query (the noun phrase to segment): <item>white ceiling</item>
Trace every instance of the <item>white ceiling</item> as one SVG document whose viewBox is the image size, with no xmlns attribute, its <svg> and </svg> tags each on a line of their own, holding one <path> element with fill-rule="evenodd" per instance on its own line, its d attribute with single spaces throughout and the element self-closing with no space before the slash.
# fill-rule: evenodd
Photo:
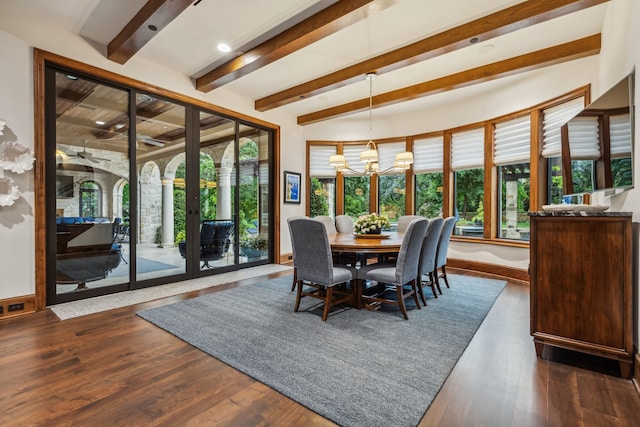
<svg viewBox="0 0 640 427">
<path fill-rule="evenodd" d="M 522 2 L 518 0 L 399 0 L 382 11 L 373 12 L 366 18 L 278 61 L 225 85 L 224 89 L 255 100 L 373 57 L 486 15 Z M 173 69 L 191 78 L 199 76 L 213 64 L 220 65 L 233 57 L 234 52 L 251 47 L 307 16 L 333 4 L 334 0 L 202 0 L 196 5 L 190 6 L 137 53 L 135 57 Z M 591 35 L 600 32 L 607 6 L 604 4 L 529 27 L 379 76 L 373 83 L 375 95 Z M 40 22 L 65 28 L 104 48 L 147 0 L 1 0 L 0 10 L 36 24 Z M 363 81 L 280 107 L 284 111 L 297 116 L 368 97 L 369 87 L 363 76 Z M 232 45 L 232 54 L 222 54 L 214 48 L 220 41 Z M 402 105 L 381 108 L 387 113 L 402 110 Z M 439 98 L 446 103 L 446 95 Z"/>
</svg>

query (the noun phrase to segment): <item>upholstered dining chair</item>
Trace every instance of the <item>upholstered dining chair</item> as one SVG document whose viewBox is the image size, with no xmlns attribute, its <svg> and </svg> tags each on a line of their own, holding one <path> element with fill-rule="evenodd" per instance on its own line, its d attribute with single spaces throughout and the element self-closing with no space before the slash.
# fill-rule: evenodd
<svg viewBox="0 0 640 427">
<path fill-rule="evenodd" d="M 323 223 L 326 229 L 328 234 L 335 234 L 338 232 L 334 220 L 330 216 L 320 215 L 319 216 L 315 216 L 313 219 L 322 223 Z"/>
<path fill-rule="evenodd" d="M 442 293 L 439 281 L 440 278 L 444 279 L 446 287 L 450 287 L 447 279 L 446 270 L 447 254 L 450 240 L 457 220 L 453 215 L 445 219 L 439 241 L 436 255 L 436 259 L 434 269 L 434 274 L 435 284 L 441 295 Z"/>
<path fill-rule="evenodd" d="M 417 307 L 421 308 L 417 295 L 418 266 L 420 259 L 420 252 L 429 222 L 425 217 L 411 222 L 405 232 L 395 265 L 383 265 L 378 267 L 374 265 L 365 266 L 358 270 L 357 275 L 360 279 L 372 281 L 376 281 L 381 289 L 374 295 L 363 295 L 362 300 L 367 308 L 375 308 L 381 304 L 391 304 L 398 305 L 404 318 L 408 321 L 408 316 L 404 302 L 405 299 L 412 296 Z M 395 289 L 396 299 L 385 298 L 385 293 L 391 289 Z M 405 285 L 411 286 L 406 292 Z"/>
<path fill-rule="evenodd" d="M 438 296 L 435 287 L 434 267 L 436 258 L 437 249 L 444 222 L 444 218 L 440 217 L 430 219 L 426 234 L 421 250 L 420 261 L 418 271 L 418 289 L 423 303 L 426 307 L 426 301 L 423 290 L 424 286 L 430 286 L 436 299 Z"/>
<path fill-rule="evenodd" d="M 335 225 L 338 233 L 352 233 L 354 229 L 354 223 L 352 217 L 348 215 L 337 215 L 335 219 Z"/>
<path fill-rule="evenodd" d="M 397 228 L 397 232 L 405 232 L 408 226 L 414 219 L 419 219 L 424 217 L 417 215 L 403 215 L 405 216 L 400 216 L 398 219 Z"/>
<path fill-rule="evenodd" d="M 295 216 L 293 217 L 289 217 L 287 220 L 290 236 L 292 247 L 292 251 L 293 273 L 293 278 L 291 292 L 295 290 L 297 282 L 297 271 L 295 265 L 296 253 L 295 248 L 295 244 L 291 230 L 290 221 L 297 219 L 304 218 L 308 219 L 310 217 L 304 216 Z"/>
<path fill-rule="evenodd" d="M 331 307 L 341 303 L 353 302 L 354 293 L 350 290 L 346 291 L 340 289 L 337 285 L 347 283 L 356 277 L 356 272 L 354 268 L 334 265 L 326 228 L 323 223 L 314 219 L 296 218 L 288 221 L 292 239 L 294 251 L 294 266 L 296 270 L 297 291 L 294 312 L 298 311 L 301 299 L 307 296 L 325 301 L 322 320 L 326 321 Z"/>
</svg>

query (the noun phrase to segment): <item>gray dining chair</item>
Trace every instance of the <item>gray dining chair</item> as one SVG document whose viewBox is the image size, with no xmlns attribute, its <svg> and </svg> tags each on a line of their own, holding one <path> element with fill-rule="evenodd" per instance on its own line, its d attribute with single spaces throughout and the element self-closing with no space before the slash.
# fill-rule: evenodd
<svg viewBox="0 0 640 427">
<path fill-rule="evenodd" d="M 315 216 L 313 219 L 322 223 L 323 223 L 326 229 L 328 234 L 335 234 L 338 232 L 334 220 L 330 216 L 320 215 L 319 216 Z"/>
<path fill-rule="evenodd" d="M 424 217 L 417 215 L 403 215 L 405 216 L 400 216 L 398 219 L 397 228 L 397 232 L 405 232 L 409 224 L 415 219 L 425 218 Z"/>
<path fill-rule="evenodd" d="M 354 229 L 354 223 L 352 217 L 348 215 L 338 215 L 335 219 L 335 225 L 338 233 L 352 233 Z"/>
<path fill-rule="evenodd" d="M 326 228 L 323 223 L 314 219 L 302 218 L 295 218 L 288 221 L 294 250 L 294 267 L 296 271 L 297 292 L 294 310 L 297 313 L 302 298 L 309 297 L 324 300 L 324 308 L 322 320 L 326 321 L 331 307 L 338 304 L 347 303 L 353 304 L 353 298 L 354 294 L 352 290 L 342 290 L 336 285 L 347 284 L 357 276 L 355 268 L 334 265 Z"/>
<path fill-rule="evenodd" d="M 438 297 L 435 286 L 434 268 L 435 264 L 437 249 L 444 222 L 444 218 L 440 217 L 430 219 L 426 234 L 421 250 L 420 261 L 418 271 L 418 289 L 423 303 L 426 307 L 426 301 L 423 290 L 424 286 L 430 286 L 435 298 Z"/>
<path fill-rule="evenodd" d="M 293 278 L 291 292 L 295 290 L 297 282 L 297 271 L 295 265 L 296 252 L 295 249 L 295 243 L 292 236 L 290 222 L 291 221 L 295 219 L 306 218 L 310 218 L 306 216 L 295 216 L 293 217 L 289 217 L 287 220 L 290 236 L 292 247 L 292 261 L 294 266 L 293 269 Z"/>
<path fill-rule="evenodd" d="M 434 274 L 435 284 L 440 294 L 442 293 L 439 281 L 440 278 L 444 279 L 446 287 L 450 288 L 446 273 L 446 268 L 447 256 L 449 244 L 457 218 L 453 216 L 445 218 L 442 231 L 439 240 L 434 268 Z"/>
<path fill-rule="evenodd" d="M 411 222 L 405 232 L 395 265 L 384 264 L 378 267 L 374 265 L 367 266 L 358 270 L 358 278 L 370 281 L 376 281 L 380 289 L 373 295 L 362 295 L 362 300 L 367 308 L 375 308 L 381 304 L 389 304 L 398 305 L 404 318 L 408 321 L 408 316 L 404 300 L 409 297 L 413 297 L 416 305 L 420 310 L 420 305 L 417 295 L 418 266 L 420 259 L 420 252 L 429 222 L 425 217 Z M 384 296 L 388 290 L 395 290 L 396 296 L 395 300 Z M 410 289 L 405 291 L 405 285 L 410 285 Z"/>
</svg>

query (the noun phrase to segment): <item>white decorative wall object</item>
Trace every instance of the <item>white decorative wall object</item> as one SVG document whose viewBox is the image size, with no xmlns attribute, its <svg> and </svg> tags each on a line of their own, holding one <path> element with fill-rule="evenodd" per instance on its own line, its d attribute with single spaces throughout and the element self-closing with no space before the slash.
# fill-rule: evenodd
<svg viewBox="0 0 640 427">
<path fill-rule="evenodd" d="M 32 169 L 34 160 L 33 151 L 27 147 L 17 142 L 5 142 L 0 145 L 0 168 L 6 169 L 19 174 Z"/>
<path fill-rule="evenodd" d="M 18 187 L 13 185 L 13 179 L 5 177 L 6 178 L 0 178 L 0 206 L 9 206 L 13 205 L 16 200 L 20 197 Z"/>
</svg>

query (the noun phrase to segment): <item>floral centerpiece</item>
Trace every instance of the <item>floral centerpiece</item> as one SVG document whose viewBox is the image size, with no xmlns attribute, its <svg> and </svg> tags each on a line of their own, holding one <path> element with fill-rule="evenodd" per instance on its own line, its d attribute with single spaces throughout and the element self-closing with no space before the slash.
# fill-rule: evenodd
<svg viewBox="0 0 640 427">
<path fill-rule="evenodd" d="M 355 234 L 380 234 L 382 229 L 390 227 L 390 223 L 388 217 L 384 215 L 379 215 L 375 213 L 371 213 L 364 215 L 360 216 L 354 223 L 354 230 Z"/>
</svg>

